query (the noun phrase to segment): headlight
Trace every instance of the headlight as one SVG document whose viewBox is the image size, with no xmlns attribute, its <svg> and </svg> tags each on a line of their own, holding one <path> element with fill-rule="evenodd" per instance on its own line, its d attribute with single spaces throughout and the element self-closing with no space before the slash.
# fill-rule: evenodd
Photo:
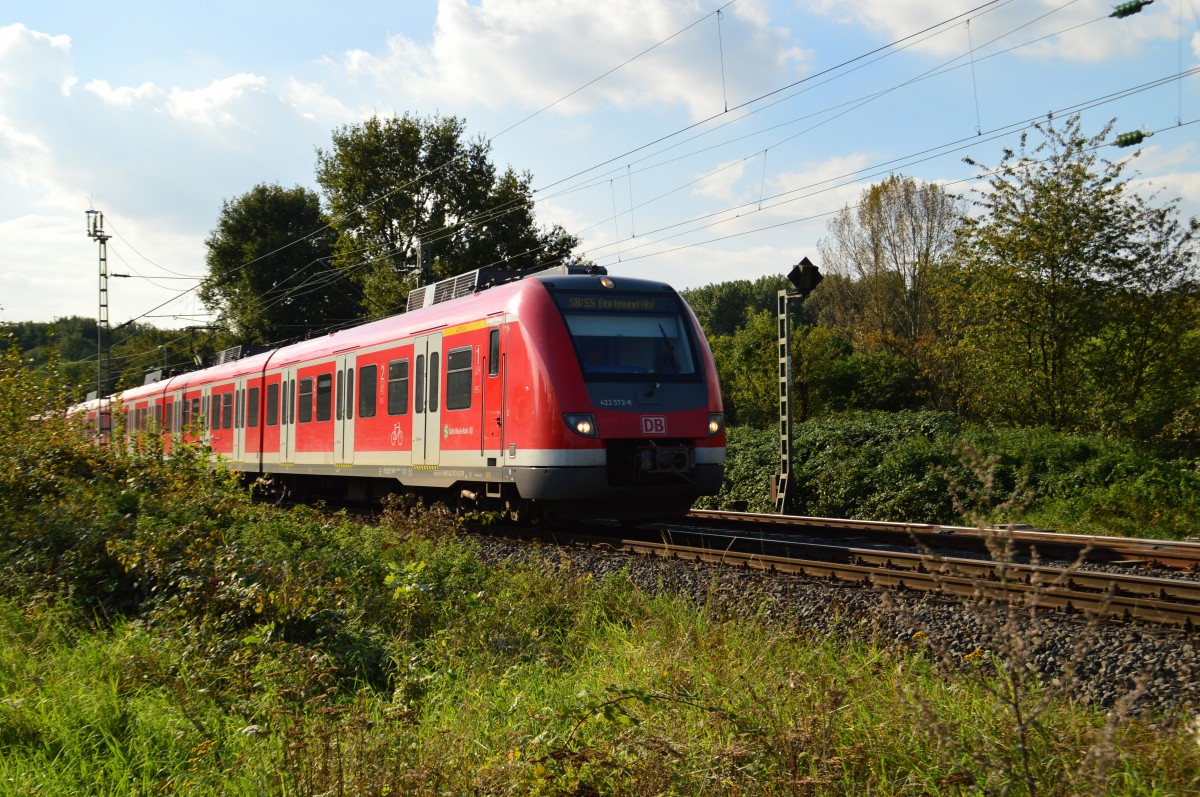
<svg viewBox="0 0 1200 797">
<path fill-rule="evenodd" d="M 582 436 L 594 438 L 599 436 L 593 414 L 567 414 L 563 416 L 566 423 L 573 431 Z"/>
<path fill-rule="evenodd" d="M 710 413 L 708 417 L 708 432 L 709 436 L 714 436 L 720 433 L 724 428 L 724 418 L 723 413 Z"/>
</svg>

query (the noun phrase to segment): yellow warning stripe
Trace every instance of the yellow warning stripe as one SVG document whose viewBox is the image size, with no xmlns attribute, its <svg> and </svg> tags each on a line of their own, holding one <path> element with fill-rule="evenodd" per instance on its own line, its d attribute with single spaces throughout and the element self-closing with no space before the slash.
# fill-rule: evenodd
<svg viewBox="0 0 1200 797">
<path fill-rule="evenodd" d="M 446 328 L 443 333 L 444 336 L 448 336 L 472 331 L 484 328 L 488 325 L 487 319 L 482 319 L 475 321 L 469 322 L 451 327 Z"/>
</svg>

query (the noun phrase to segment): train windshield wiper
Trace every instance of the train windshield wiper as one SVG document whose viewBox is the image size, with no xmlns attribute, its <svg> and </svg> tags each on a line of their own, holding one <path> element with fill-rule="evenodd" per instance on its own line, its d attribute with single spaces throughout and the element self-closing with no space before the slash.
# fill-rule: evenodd
<svg viewBox="0 0 1200 797">
<path fill-rule="evenodd" d="M 646 397 L 651 397 L 660 386 L 659 380 L 669 361 L 674 367 L 674 345 L 660 322 L 657 325 L 666 344 L 665 351 L 652 376 L 652 383 L 645 393 Z"/>
</svg>

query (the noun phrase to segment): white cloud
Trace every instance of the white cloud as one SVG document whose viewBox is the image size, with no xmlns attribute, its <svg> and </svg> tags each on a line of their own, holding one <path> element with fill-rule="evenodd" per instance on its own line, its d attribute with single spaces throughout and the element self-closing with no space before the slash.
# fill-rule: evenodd
<svg viewBox="0 0 1200 797">
<path fill-rule="evenodd" d="M 873 153 L 855 153 L 847 156 L 830 158 L 820 162 L 804 164 L 800 170 L 787 172 L 768 178 L 767 196 L 774 197 L 765 203 L 773 213 L 795 218 L 826 214 L 846 206 L 857 204 L 859 197 L 872 181 L 879 181 L 880 177 L 863 178 L 857 175 L 878 159 Z"/>
<path fill-rule="evenodd" d="M 281 95 L 299 115 L 308 120 L 325 122 L 335 120 L 346 122 L 356 121 L 363 118 L 364 114 L 353 110 L 334 95 L 327 93 L 322 85 L 310 83 L 303 83 L 291 77 L 284 85 Z"/>
<path fill-rule="evenodd" d="M 736 161 L 719 164 L 711 171 L 704 175 L 693 190 L 693 196 L 706 197 L 733 202 L 737 196 L 735 192 L 738 183 L 745 174 L 747 163 L 746 158 Z"/>
<path fill-rule="evenodd" d="M 112 88 L 107 80 L 91 80 L 84 88 L 100 97 L 106 104 L 124 108 L 131 108 L 134 104 L 150 103 L 161 99 L 166 96 L 164 92 L 152 83 L 146 82 L 136 88 L 126 87 Z"/>
<path fill-rule="evenodd" d="M 888 41 L 896 41 L 948 20 L 949 25 L 913 40 L 904 45 L 942 57 L 966 56 L 973 45 L 977 57 L 1022 44 L 1015 54 L 1029 58 L 1093 62 L 1134 53 L 1159 40 L 1173 40 L 1178 36 L 1176 2 L 1161 0 L 1137 14 L 1136 22 L 1109 18 L 1114 4 L 1113 0 L 1084 0 L 1065 4 L 1059 0 L 1036 0 L 987 8 L 970 17 L 969 32 L 965 13 L 980 5 L 976 0 L 930 3 L 925 0 L 817 0 L 814 10 L 842 23 L 862 24 Z"/>
<path fill-rule="evenodd" d="M 1130 185 L 1157 206 L 1178 197 L 1180 215 L 1185 217 L 1200 216 L 1200 148 L 1193 141 L 1176 147 L 1156 146 L 1146 146 L 1139 151 L 1136 158 L 1132 157 L 1126 175 L 1131 177 Z"/>
<path fill-rule="evenodd" d="M 486 0 L 474 6 L 465 0 L 441 0 L 433 41 L 427 46 L 400 35 L 390 38 L 382 56 L 359 50 L 347 51 L 341 63 L 347 74 L 404 93 L 419 103 L 453 106 L 478 103 L 493 109 L 515 104 L 524 108 L 541 108 L 596 80 L 554 107 L 559 113 L 578 113 L 604 106 L 623 109 L 682 106 L 696 119 L 722 111 L 727 98 L 731 106 L 750 98 L 751 85 L 757 94 L 766 79 L 772 84 L 800 73 L 807 55 L 788 43 L 787 31 L 770 27 L 761 1 L 741 3 L 723 17 L 720 39 L 715 15 L 696 0 L 674 0 L 650 4 L 635 0 L 615 0 L 602 4 L 553 0 Z M 604 74 L 668 38 L 664 43 L 611 74 Z M 699 19 L 700 23 L 674 36 Z M 725 67 L 722 75 L 722 41 Z"/>
<path fill-rule="evenodd" d="M 238 74 L 231 77 L 215 80 L 203 89 L 187 90 L 173 87 L 165 105 L 171 116 L 182 121 L 214 127 L 227 127 L 244 124 L 235 110 L 236 106 L 254 95 L 263 95 L 269 90 L 266 78 L 251 74 Z"/>
</svg>

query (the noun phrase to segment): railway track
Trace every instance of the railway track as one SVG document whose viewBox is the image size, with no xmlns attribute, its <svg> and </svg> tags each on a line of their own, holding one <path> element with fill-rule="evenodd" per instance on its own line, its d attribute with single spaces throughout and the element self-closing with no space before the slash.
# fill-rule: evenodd
<svg viewBox="0 0 1200 797">
<path fill-rule="evenodd" d="M 970 527 L 741 513 L 701 510 L 692 512 L 689 517 L 703 530 L 727 529 L 742 532 L 756 531 L 774 536 L 808 536 L 831 540 L 856 541 L 873 546 L 888 544 L 947 553 L 955 551 L 977 555 L 992 555 L 997 546 L 1005 546 L 1008 556 L 1015 560 L 1035 560 L 1078 566 L 1097 565 L 1135 569 L 1151 567 L 1200 574 L 1200 542 L 1193 542 L 1082 535 L 1067 535 L 1024 527 L 982 529 Z"/>
<path fill-rule="evenodd" d="M 579 526 L 578 530 L 549 532 L 555 542 L 598 546 L 644 554 L 851 582 L 878 587 L 913 589 L 966 600 L 1006 601 L 1022 606 L 1149 623 L 1189 630 L 1200 628 L 1200 580 L 1194 576 L 1200 568 L 1200 544 L 1101 537 L 1078 537 L 1033 530 L 980 529 L 719 512 L 696 512 L 678 523 L 659 523 L 619 531 L 612 525 Z M 1131 571 L 1158 567 L 1154 575 Z"/>
</svg>

